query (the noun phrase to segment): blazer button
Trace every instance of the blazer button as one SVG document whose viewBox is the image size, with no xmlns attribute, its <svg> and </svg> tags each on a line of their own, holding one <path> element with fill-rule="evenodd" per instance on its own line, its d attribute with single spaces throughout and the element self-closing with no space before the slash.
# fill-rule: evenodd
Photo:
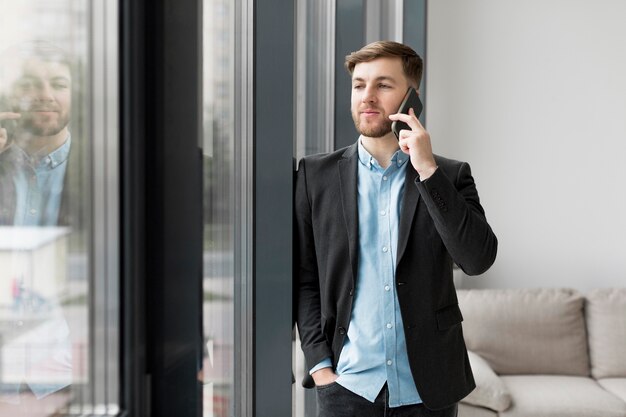
<svg viewBox="0 0 626 417">
<path fill-rule="evenodd" d="M 346 329 L 342 327 L 339 327 L 339 334 L 341 335 L 345 335 L 346 333 Z"/>
</svg>

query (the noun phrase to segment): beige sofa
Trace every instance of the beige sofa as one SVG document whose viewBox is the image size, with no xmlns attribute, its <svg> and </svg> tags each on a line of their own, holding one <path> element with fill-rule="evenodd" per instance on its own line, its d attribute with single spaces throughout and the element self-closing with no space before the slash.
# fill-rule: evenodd
<svg viewBox="0 0 626 417">
<path fill-rule="evenodd" d="M 626 417 L 626 289 L 596 289 L 584 296 L 575 290 L 565 289 L 491 290 L 458 290 L 460 308 L 464 317 L 463 328 L 477 387 L 459 406 L 459 417 Z"/>
</svg>

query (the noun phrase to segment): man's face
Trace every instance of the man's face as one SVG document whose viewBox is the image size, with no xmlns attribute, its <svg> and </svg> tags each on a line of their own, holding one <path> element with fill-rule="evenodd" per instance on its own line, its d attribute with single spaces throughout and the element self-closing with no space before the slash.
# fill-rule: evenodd
<svg viewBox="0 0 626 417">
<path fill-rule="evenodd" d="M 21 75 L 12 85 L 11 101 L 14 111 L 21 114 L 18 124 L 21 131 L 37 136 L 52 136 L 61 132 L 69 124 L 71 104 L 71 79 L 69 67 L 61 63 L 47 62 L 36 59 L 30 59 L 23 63 Z"/>
<path fill-rule="evenodd" d="M 401 59 L 384 57 L 367 62 L 359 63 L 354 67 L 352 77 L 351 112 L 357 130 L 364 136 L 377 138 L 382 137 L 391 132 L 391 121 L 388 116 L 396 113 L 409 87 L 409 83 L 403 71 Z"/>
</svg>

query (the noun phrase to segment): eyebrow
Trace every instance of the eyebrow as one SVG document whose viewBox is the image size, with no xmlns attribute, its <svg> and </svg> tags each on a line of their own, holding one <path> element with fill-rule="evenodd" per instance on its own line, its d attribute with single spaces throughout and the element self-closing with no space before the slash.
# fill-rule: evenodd
<svg viewBox="0 0 626 417">
<path fill-rule="evenodd" d="M 389 76 L 380 76 L 376 78 L 375 77 L 374 81 L 385 81 L 398 82 L 393 77 Z M 366 80 L 360 77 L 356 77 L 351 81 L 360 81 L 362 82 Z"/>
<path fill-rule="evenodd" d="M 41 77 L 29 74 L 23 74 L 18 80 L 18 81 L 31 80 L 37 80 L 41 79 Z M 61 75 L 57 75 L 59 76 L 54 76 L 49 79 L 51 81 L 62 81 L 71 82 L 71 78 Z"/>
<path fill-rule="evenodd" d="M 69 83 L 71 82 L 71 78 L 64 76 L 55 76 L 50 79 L 52 81 L 65 81 Z"/>
</svg>

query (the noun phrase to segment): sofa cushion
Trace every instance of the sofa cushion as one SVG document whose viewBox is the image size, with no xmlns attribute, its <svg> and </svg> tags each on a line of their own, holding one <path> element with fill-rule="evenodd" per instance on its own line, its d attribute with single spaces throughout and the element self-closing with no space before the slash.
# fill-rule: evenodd
<svg viewBox="0 0 626 417">
<path fill-rule="evenodd" d="M 568 289 L 508 289 L 504 290 L 458 290 L 459 303 L 464 319 L 463 329 L 467 347 L 486 360 L 497 374 L 551 374 L 589 376 L 589 362 L 583 310 L 584 302 L 582 295 L 574 290 Z"/>
<path fill-rule="evenodd" d="M 475 380 L 476 388 L 466 397 L 462 401 L 466 403 L 491 409 L 497 411 L 502 411 L 508 408 L 511 403 L 511 395 L 501 379 L 497 376 L 486 361 L 472 351 L 468 351 L 468 356 Z"/>
<path fill-rule="evenodd" d="M 597 382 L 590 378 L 571 376 L 549 376 L 545 375 L 531 376 L 503 376 L 502 379 L 510 391 L 513 399 L 512 407 L 500 413 L 500 417 L 626 417 L 626 404 L 599 386 Z"/>
<path fill-rule="evenodd" d="M 498 417 L 498 413 L 494 411 L 484 408 L 470 405 L 463 403 L 459 403 L 458 408 L 458 417 Z"/>
<path fill-rule="evenodd" d="M 626 378 L 609 378 L 605 379 L 601 379 L 597 381 L 603 388 L 616 396 L 622 400 L 622 401 L 626 402 Z"/>
<path fill-rule="evenodd" d="M 592 376 L 596 379 L 618 377 L 626 377 L 626 288 L 621 289 L 601 289 L 595 290 L 588 294 L 586 307 L 587 327 L 589 338 L 589 350 Z"/>
</svg>

